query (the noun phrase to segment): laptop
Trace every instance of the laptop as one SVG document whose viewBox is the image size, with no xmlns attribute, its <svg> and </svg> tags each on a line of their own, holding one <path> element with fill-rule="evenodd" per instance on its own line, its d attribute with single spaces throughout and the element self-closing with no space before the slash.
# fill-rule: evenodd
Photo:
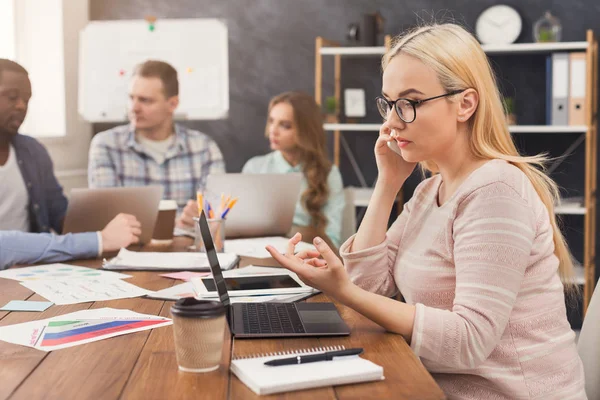
<svg viewBox="0 0 600 400">
<path fill-rule="evenodd" d="M 200 230 L 206 249 L 210 267 L 220 300 L 226 308 L 228 321 L 232 334 L 237 338 L 297 337 L 314 336 L 335 336 L 350 335 L 350 330 L 341 317 L 333 303 L 308 303 L 304 302 L 294 303 L 278 303 L 274 302 L 262 303 L 237 303 L 231 304 L 225 281 L 223 277 L 206 217 L 203 211 L 200 216 Z"/>
<path fill-rule="evenodd" d="M 63 226 L 63 233 L 74 233 L 100 231 L 115 217 L 120 213 L 133 214 L 141 224 L 140 243 L 147 243 L 151 240 L 159 209 L 159 204 L 163 194 L 163 186 L 144 186 L 140 187 L 122 187 L 91 189 L 71 189 L 68 206 Z"/>
<path fill-rule="evenodd" d="M 233 173 L 229 174 L 212 174 L 207 177 L 205 199 L 219 199 L 222 193 L 240 199 L 227 215 L 227 220 L 225 227 L 227 238 L 280 236 L 284 236 L 291 230 L 295 210 L 300 194 L 302 173 L 274 174 L 252 174 Z"/>
</svg>

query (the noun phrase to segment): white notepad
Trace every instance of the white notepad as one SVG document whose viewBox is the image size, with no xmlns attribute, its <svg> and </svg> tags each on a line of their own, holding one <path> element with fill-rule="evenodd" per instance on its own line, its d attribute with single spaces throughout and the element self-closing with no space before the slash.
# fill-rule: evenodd
<svg viewBox="0 0 600 400">
<path fill-rule="evenodd" d="M 262 395 L 320 387 L 380 380 L 384 379 L 382 367 L 358 356 L 339 357 L 331 361 L 325 361 L 283 366 L 265 366 L 264 362 L 270 360 L 289 357 L 299 354 L 311 354 L 342 349 L 340 348 L 312 348 L 283 353 L 277 353 L 277 355 L 257 355 L 246 358 L 231 360 L 231 371 L 256 394 Z"/>
</svg>

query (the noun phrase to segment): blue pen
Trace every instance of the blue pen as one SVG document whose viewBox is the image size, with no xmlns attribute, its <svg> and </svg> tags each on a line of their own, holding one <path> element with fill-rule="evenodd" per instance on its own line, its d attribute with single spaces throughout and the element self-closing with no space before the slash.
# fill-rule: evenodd
<svg viewBox="0 0 600 400">
<path fill-rule="evenodd" d="M 222 213 L 221 218 L 222 219 L 224 219 L 228 212 L 229 212 L 230 208 L 228 208 Z"/>
</svg>

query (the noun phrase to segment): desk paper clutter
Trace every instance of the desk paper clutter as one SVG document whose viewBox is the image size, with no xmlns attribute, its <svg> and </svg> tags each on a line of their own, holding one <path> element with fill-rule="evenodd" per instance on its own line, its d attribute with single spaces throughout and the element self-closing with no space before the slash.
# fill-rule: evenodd
<svg viewBox="0 0 600 400">
<path fill-rule="evenodd" d="M 69 279 L 61 280 L 57 279 L 49 280 L 40 280 L 21 282 L 21 284 L 50 301 L 58 305 L 63 305 L 128 298 L 143 296 L 153 292 L 141 288 L 119 279 L 100 279 Z"/>
</svg>

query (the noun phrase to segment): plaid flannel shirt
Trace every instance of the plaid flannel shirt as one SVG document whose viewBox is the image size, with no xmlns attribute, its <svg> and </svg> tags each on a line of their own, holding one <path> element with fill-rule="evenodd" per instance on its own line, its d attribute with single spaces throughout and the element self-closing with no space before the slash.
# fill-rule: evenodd
<svg viewBox="0 0 600 400">
<path fill-rule="evenodd" d="M 91 188 L 123 186 L 137 186 L 162 185 L 164 189 L 163 198 L 175 200 L 181 210 L 189 199 L 196 199 L 196 190 L 203 190 L 209 174 L 225 172 L 224 160 L 216 143 L 208 136 L 200 132 L 175 124 L 175 132 L 176 138 L 172 146 L 168 149 L 164 162 L 160 164 L 145 151 L 142 145 L 135 140 L 135 131 L 131 125 L 119 126 L 95 135 L 91 143 L 89 155 L 88 182 Z"/>
</svg>

